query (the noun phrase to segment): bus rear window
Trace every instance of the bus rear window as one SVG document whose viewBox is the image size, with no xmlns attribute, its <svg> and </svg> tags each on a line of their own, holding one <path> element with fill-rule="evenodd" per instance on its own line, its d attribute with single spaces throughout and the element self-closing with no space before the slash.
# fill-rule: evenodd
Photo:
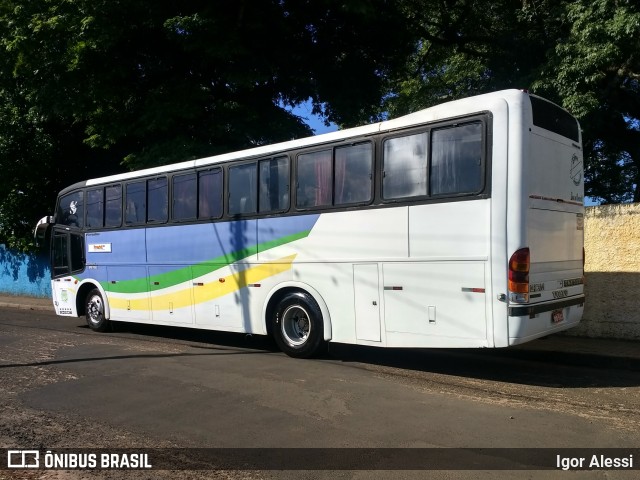
<svg viewBox="0 0 640 480">
<path fill-rule="evenodd" d="M 579 143 L 579 133 L 578 124 L 575 118 L 565 110 L 549 102 L 539 98 L 531 96 L 530 98 L 532 106 L 533 118 L 533 124 L 544 129 L 558 134 Z"/>
</svg>

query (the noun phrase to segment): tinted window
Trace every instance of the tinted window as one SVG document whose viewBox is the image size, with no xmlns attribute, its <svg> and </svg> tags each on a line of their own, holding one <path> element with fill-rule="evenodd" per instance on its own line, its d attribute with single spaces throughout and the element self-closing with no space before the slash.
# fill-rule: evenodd
<svg viewBox="0 0 640 480">
<path fill-rule="evenodd" d="M 257 210 L 257 165 L 254 163 L 236 166 L 229 168 L 229 202 L 228 211 L 230 215 L 255 213 Z"/>
<path fill-rule="evenodd" d="M 334 205 L 367 202 L 371 200 L 372 188 L 372 146 L 369 142 L 365 144 L 336 148 L 335 152 L 334 199 Z"/>
<path fill-rule="evenodd" d="M 100 228 L 103 226 L 104 204 L 103 193 L 103 188 L 92 190 L 88 190 L 86 193 L 87 202 L 86 203 L 86 224 L 87 228 Z"/>
<path fill-rule="evenodd" d="M 144 223 L 146 220 L 146 195 L 145 182 L 136 182 L 134 183 L 127 184 L 126 189 L 126 197 L 125 220 L 127 224 L 133 224 Z"/>
<path fill-rule="evenodd" d="M 173 176 L 173 220 L 182 220 L 195 219 L 197 216 L 197 177 L 195 173 L 190 174 Z"/>
<path fill-rule="evenodd" d="M 69 272 L 68 249 L 68 236 L 65 232 L 60 234 L 55 234 L 53 238 L 52 247 L 53 276 L 67 275 Z"/>
<path fill-rule="evenodd" d="M 566 137 L 576 142 L 579 142 L 579 130 L 577 121 L 573 116 L 563 109 L 549 102 L 536 97 L 531 96 L 533 120 L 534 125 Z"/>
<path fill-rule="evenodd" d="M 297 164 L 297 197 L 296 206 L 303 208 L 331 205 L 332 199 L 332 153 L 330 149 L 325 151 L 303 154 L 298 157 Z"/>
<path fill-rule="evenodd" d="M 168 192 L 167 179 L 164 177 L 147 181 L 147 187 L 148 204 L 147 221 L 149 222 L 160 223 L 168 221 Z"/>
<path fill-rule="evenodd" d="M 278 158 L 270 159 L 260 161 L 259 166 L 260 181 L 259 192 L 259 212 L 282 211 L 287 209 L 289 205 L 289 161 L 287 157 L 282 157 Z"/>
<path fill-rule="evenodd" d="M 84 211 L 83 192 L 79 191 L 66 195 L 60 199 L 57 222 L 67 226 L 82 227 L 84 226 Z"/>
<path fill-rule="evenodd" d="M 84 239 L 82 235 L 74 235 L 70 235 L 70 253 L 71 251 L 70 260 L 70 264 L 71 272 L 76 272 L 80 271 L 84 269 Z"/>
<path fill-rule="evenodd" d="M 430 191 L 431 195 L 468 193 L 479 192 L 482 188 L 482 126 L 479 122 L 465 125 L 433 130 L 431 134 L 431 162 Z"/>
<path fill-rule="evenodd" d="M 423 196 L 427 194 L 427 166 L 428 138 L 427 133 L 419 133 L 419 134 L 389 139 L 384 142 L 383 179 L 383 198 L 390 199 L 417 196 Z"/>
<path fill-rule="evenodd" d="M 222 214 L 222 192 L 223 188 L 222 179 L 222 170 L 218 168 L 212 170 L 202 171 L 198 173 L 198 218 L 202 219 L 213 218 L 219 218 Z"/>
<path fill-rule="evenodd" d="M 122 222 L 122 189 L 121 185 L 116 185 L 112 186 L 105 187 L 105 227 L 119 227 Z"/>
</svg>

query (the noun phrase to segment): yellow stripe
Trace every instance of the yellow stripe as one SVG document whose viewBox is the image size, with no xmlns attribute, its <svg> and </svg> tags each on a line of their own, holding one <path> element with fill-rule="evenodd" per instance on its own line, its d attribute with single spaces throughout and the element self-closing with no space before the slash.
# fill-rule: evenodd
<svg viewBox="0 0 640 480">
<path fill-rule="evenodd" d="M 295 254 L 284 258 L 247 269 L 207 283 L 185 288 L 175 292 L 151 297 L 152 309 L 148 298 L 127 299 L 120 297 L 115 297 L 109 294 L 109 304 L 112 309 L 135 310 L 165 310 L 182 308 L 209 301 L 236 291 L 250 284 L 257 283 L 267 278 L 289 270 L 296 255 Z M 198 283 L 196 278 L 193 283 Z"/>
</svg>

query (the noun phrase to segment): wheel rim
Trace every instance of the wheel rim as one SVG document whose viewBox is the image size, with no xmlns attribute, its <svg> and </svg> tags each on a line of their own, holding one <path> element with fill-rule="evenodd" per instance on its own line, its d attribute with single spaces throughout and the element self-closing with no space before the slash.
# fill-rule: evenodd
<svg viewBox="0 0 640 480">
<path fill-rule="evenodd" d="M 296 347 L 304 345 L 308 338 L 311 330 L 311 323 L 309 317 L 309 315 L 305 309 L 297 305 L 293 305 L 288 307 L 282 314 L 281 329 L 284 338 L 289 345 Z"/>
<path fill-rule="evenodd" d="M 87 304 L 87 313 L 89 321 L 93 324 L 98 324 L 102 320 L 103 312 L 103 304 L 102 299 L 98 295 L 92 296 Z"/>
</svg>

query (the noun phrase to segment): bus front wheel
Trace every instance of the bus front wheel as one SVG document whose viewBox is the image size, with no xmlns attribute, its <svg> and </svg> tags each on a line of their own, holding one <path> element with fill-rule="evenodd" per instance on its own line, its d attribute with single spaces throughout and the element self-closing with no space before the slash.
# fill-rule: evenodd
<svg viewBox="0 0 640 480">
<path fill-rule="evenodd" d="M 107 330 L 109 326 L 109 322 L 105 317 L 105 309 L 103 297 L 98 289 L 94 289 L 89 292 L 86 301 L 85 309 L 86 315 L 86 320 L 89 327 L 94 331 L 103 332 Z"/>
<path fill-rule="evenodd" d="M 279 348 L 289 356 L 299 358 L 308 358 L 319 354 L 325 348 L 323 320 L 321 311 L 316 301 L 308 294 L 301 292 L 293 292 L 284 296 L 277 305 L 273 319 L 274 324 L 272 330 L 274 338 Z"/>
</svg>

